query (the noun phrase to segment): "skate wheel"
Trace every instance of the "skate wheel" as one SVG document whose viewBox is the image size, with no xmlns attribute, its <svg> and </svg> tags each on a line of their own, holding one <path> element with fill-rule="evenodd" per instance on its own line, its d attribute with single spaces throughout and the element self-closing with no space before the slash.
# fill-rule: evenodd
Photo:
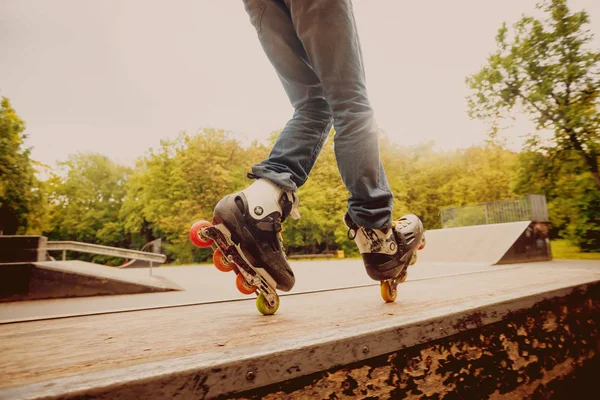
<svg viewBox="0 0 600 400">
<path fill-rule="evenodd" d="M 240 293 L 245 294 L 250 294 L 254 293 L 257 289 L 257 287 L 248 284 L 242 275 L 241 273 L 236 275 L 236 286 Z"/>
<path fill-rule="evenodd" d="M 270 306 L 265 296 L 261 293 L 260 293 L 256 301 L 256 305 L 259 312 L 264 315 L 271 315 L 275 313 L 278 309 L 279 305 L 279 298 L 280 297 L 276 296 L 276 301 L 274 305 L 275 306 Z"/>
<path fill-rule="evenodd" d="M 213 262 L 216 268 L 221 271 L 224 272 L 229 272 L 233 270 L 234 268 L 234 264 L 227 261 L 225 261 L 224 255 L 220 248 L 218 249 L 214 252 L 213 257 Z"/>
<path fill-rule="evenodd" d="M 201 233 L 203 228 L 207 228 L 213 225 L 208 221 L 202 220 L 194 223 L 191 228 L 189 233 L 190 239 L 194 245 L 200 248 L 205 248 L 210 247 L 213 242 L 213 239 L 204 239 Z"/>
<path fill-rule="evenodd" d="M 423 237 L 420 244 L 418 248 L 418 250 L 422 250 L 424 249 L 426 245 L 426 240 L 424 235 Z"/>
<path fill-rule="evenodd" d="M 417 260 L 417 255 L 416 251 L 415 251 L 412 256 L 409 264 L 411 266 L 415 264 Z"/>
<path fill-rule="evenodd" d="M 381 295 L 383 299 L 386 303 L 390 303 L 395 301 L 397 296 L 397 290 L 392 291 L 392 289 L 389 281 L 385 281 L 381 282 Z"/>
</svg>

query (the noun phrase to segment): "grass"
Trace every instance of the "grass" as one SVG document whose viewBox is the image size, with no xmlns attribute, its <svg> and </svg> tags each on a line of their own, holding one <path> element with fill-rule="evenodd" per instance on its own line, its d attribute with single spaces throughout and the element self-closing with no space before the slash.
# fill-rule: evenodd
<svg viewBox="0 0 600 400">
<path fill-rule="evenodd" d="M 580 250 L 578 246 L 572 244 L 566 240 L 563 239 L 559 240 L 551 240 L 551 247 L 553 258 L 558 259 L 568 259 L 591 260 L 600 260 L 600 253 L 597 252 L 593 253 L 585 253 Z"/>
</svg>

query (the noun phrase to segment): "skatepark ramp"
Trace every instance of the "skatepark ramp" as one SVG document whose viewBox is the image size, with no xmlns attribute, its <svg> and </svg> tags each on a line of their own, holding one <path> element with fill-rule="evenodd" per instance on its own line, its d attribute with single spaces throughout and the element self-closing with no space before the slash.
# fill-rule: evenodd
<svg viewBox="0 0 600 400">
<path fill-rule="evenodd" d="M 161 277 L 132 277 L 124 274 L 117 269 L 86 262 L 73 260 L 69 261 L 65 260 L 67 251 L 73 251 L 142 260 L 150 264 L 164 262 L 166 257 L 164 255 L 77 242 L 52 242 L 41 236 L 0 236 L 0 302 L 7 302 L 48 299 L 157 292 L 180 290 L 179 286 Z M 62 251 L 63 261 L 47 261 L 49 251 Z"/>
<path fill-rule="evenodd" d="M 285 296 L 278 314 L 267 317 L 256 314 L 253 299 L 168 308 L 24 322 L 0 324 L 0 398 L 13 399 L 137 398 L 252 399 L 325 398 L 462 398 L 473 399 L 500 398 L 568 398 L 590 398 L 580 393 L 597 374 L 600 300 L 600 270 L 597 263 L 556 261 L 495 267 L 484 272 L 434 277 L 403 283 L 395 303 L 382 304 L 376 285 Z M 156 326 L 169 327 L 168 333 Z"/>
<path fill-rule="evenodd" d="M 25 263 L 12 263 L 0 264 L 0 302 L 12 302 L 17 301 L 112 295 L 159 292 L 175 290 L 181 290 L 178 286 L 163 278 L 150 276 L 139 278 L 133 278 L 119 274 L 120 270 L 82 261 L 70 260 L 72 261 L 56 261 Z"/>
<path fill-rule="evenodd" d="M 425 234 L 427 245 L 419 254 L 419 262 L 462 263 L 482 263 L 490 265 L 536 261 L 547 261 L 552 259 L 548 234 L 548 228 L 546 223 L 524 221 L 507 223 L 470 226 L 432 230 L 427 230 Z"/>
</svg>

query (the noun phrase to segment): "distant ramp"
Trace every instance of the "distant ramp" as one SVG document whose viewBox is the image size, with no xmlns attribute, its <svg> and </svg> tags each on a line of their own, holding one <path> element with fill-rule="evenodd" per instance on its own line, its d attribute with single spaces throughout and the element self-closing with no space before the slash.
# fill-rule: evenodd
<svg viewBox="0 0 600 400">
<path fill-rule="evenodd" d="M 552 259 L 547 234 L 547 223 L 518 222 L 472 226 L 431 230 L 425 232 L 427 245 L 419 254 L 419 262 L 462 262 L 483 263 L 489 265 L 535 261 L 546 261 Z"/>
<path fill-rule="evenodd" d="M 177 285 L 162 277 L 152 276 L 133 278 L 124 275 L 120 270 L 82 261 L 51 261 L 43 262 L 0 264 L 0 302 L 93 296 L 159 292 L 163 292 L 182 289 Z"/>
</svg>

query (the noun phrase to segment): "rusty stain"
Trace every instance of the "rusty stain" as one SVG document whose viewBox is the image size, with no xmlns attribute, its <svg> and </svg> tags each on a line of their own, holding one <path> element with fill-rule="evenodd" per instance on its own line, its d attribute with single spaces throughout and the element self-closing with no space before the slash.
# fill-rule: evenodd
<svg viewBox="0 0 600 400">
<path fill-rule="evenodd" d="M 547 332 L 552 332 L 558 329 L 557 319 L 556 315 L 552 312 L 551 311 L 546 314 L 546 318 L 543 324 L 543 329 Z"/>
<path fill-rule="evenodd" d="M 594 360 L 600 345 L 597 316 L 600 309 L 600 302 L 589 299 L 600 299 L 600 285 L 596 285 L 590 292 L 573 294 L 564 298 L 547 300 L 537 304 L 525 314 L 513 314 L 506 320 L 462 332 L 455 335 L 332 370 L 294 379 L 262 389 L 257 389 L 239 397 L 227 397 L 242 399 L 260 399 L 316 398 L 323 399 L 374 398 L 448 399 L 461 398 L 523 399 L 542 393 L 550 393 L 579 367 Z M 477 314 L 470 318 L 464 318 L 458 325 L 465 327 L 476 327 L 482 316 Z"/>
</svg>

